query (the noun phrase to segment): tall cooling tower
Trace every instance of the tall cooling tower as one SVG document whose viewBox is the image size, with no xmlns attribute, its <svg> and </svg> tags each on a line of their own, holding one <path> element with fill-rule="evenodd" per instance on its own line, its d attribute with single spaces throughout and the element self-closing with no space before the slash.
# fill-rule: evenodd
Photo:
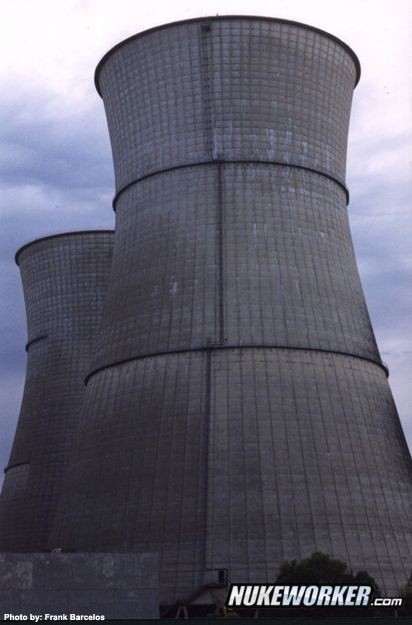
<svg viewBox="0 0 412 625">
<path fill-rule="evenodd" d="M 106 294 L 113 244 L 113 231 L 86 231 L 61 234 L 38 239 L 21 248 L 16 255 L 16 261 L 20 268 L 26 305 L 28 331 L 26 380 L 19 421 L 0 499 L 0 551 L 45 551 L 66 462 L 84 393 L 84 377 L 90 365 L 91 350 L 101 316 L 102 305 Z"/>
<path fill-rule="evenodd" d="M 236 16 L 189 20 L 142 32 L 113 48 L 99 64 L 95 79 L 106 108 L 116 174 L 116 229 L 112 275 L 94 362 L 88 375 L 85 403 L 51 545 L 82 550 L 135 550 L 160 552 L 162 603 L 185 599 L 202 585 L 208 570 L 227 570 L 231 581 L 274 581 L 281 560 L 304 557 L 318 549 L 346 560 L 354 570 L 367 569 L 389 593 L 405 582 L 412 563 L 412 466 L 408 451 L 373 334 L 355 262 L 348 221 L 345 176 L 346 145 L 352 93 L 360 74 L 357 57 L 343 42 L 317 29 L 284 20 Z"/>
</svg>

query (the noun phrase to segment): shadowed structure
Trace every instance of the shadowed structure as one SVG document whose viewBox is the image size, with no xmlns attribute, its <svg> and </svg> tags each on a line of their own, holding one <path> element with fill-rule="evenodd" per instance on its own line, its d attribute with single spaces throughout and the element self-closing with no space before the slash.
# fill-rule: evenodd
<svg viewBox="0 0 412 625">
<path fill-rule="evenodd" d="M 0 551 L 17 552 L 45 551 L 57 500 L 60 493 L 62 478 L 84 393 L 84 377 L 90 365 L 91 352 L 101 315 L 110 269 L 114 235 L 112 231 L 83 231 L 54 235 L 32 241 L 17 252 L 16 261 L 20 268 L 25 298 L 28 330 L 26 382 L 17 429 L 0 499 Z"/>
<path fill-rule="evenodd" d="M 347 136 L 353 88 L 359 78 L 359 63 L 352 50 L 331 35 L 307 26 L 282 20 L 237 16 L 191 20 L 152 29 L 120 43 L 101 60 L 95 81 L 105 103 L 116 173 L 116 229 L 112 277 L 93 363 L 88 375 L 85 403 L 50 546 L 94 551 L 136 550 L 160 553 L 161 602 L 184 601 L 203 584 L 209 570 L 227 571 L 231 581 L 273 582 L 282 559 L 299 559 L 318 549 L 347 561 L 354 570 L 367 569 L 389 593 L 404 582 L 411 566 L 412 466 L 372 329 L 358 275 L 348 222 L 345 177 Z"/>
</svg>

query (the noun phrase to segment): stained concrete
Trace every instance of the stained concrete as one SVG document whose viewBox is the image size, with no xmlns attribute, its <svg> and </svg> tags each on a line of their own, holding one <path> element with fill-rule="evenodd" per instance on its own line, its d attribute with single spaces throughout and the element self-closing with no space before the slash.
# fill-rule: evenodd
<svg viewBox="0 0 412 625">
<path fill-rule="evenodd" d="M 108 554 L 69 554 L 65 553 L 57 554 L 11 554 L 0 554 L 0 617 L 4 619 L 6 614 L 42 615 L 44 622 L 46 614 L 63 615 L 102 615 L 107 619 L 114 618 L 121 619 L 158 618 L 158 561 L 156 555 L 144 553 Z"/>
</svg>

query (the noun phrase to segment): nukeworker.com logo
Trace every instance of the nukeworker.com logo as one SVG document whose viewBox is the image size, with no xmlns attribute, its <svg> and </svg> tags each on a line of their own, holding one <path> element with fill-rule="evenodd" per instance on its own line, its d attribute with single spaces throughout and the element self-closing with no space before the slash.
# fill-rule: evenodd
<svg viewBox="0 0 412 625">
<path fill-rule="evenodd" d="M 377 607 L 402 607 L 403 599 L 399 597 L 393 598 L 373 597 L 373 588 L 369 585 L 278 585 L 256 584 L 231 584 L 228 593 L 226 601 L 226 608 L 250 608 L 301 607 L 366 607 L 370 606 Z"/>
</svg>

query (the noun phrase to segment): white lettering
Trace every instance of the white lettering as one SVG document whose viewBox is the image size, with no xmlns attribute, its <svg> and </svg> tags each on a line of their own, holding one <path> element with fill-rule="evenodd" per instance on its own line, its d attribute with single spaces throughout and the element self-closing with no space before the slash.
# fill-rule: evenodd
<svg viewBox="0 0 412 625">
<path fill-rule="evenodd" d="M 247 585 L 245 591 L 243 601 L 243 605 L 248 606 L 253 606 L 256 602 L 257 597 L 259 590 L 259 586 L 253 586 Z"/>
<path fill-rule="evenodd" d="M 257 600 L 257 605 L 262 606 L 270 606 L 270 595 L 274 587 L 275 586 L 262 586 L 259 590 L 259 594 Z"/>
<path fill-rule="evenodd" d="M 228 606 L 238 606 L 242 605 L 242 601 L 245 588 L 245 586 L 241 585 L 232 585 L 230 589 L 230 595 L 228 600 L 227 603 Z"/>
<path fill-rule="evenodd" d="M 281 598 L 282 598 L 282 594 L 284 590 L 284 586 L 275 586 L 272 598 L 271 605 L 274 606 L 278 606 L 282 605 Z"/>
<path fill-rule="evenodd" d="M 308 606 L 312 606 L 313 605 L 317 602 L 318 594 L 319 591 L 317 586 L 312 585 L 312 586 L 307 587 L 305 593 L 303 600 L 304 605 Z"/>
<path fill-rule="evenodd" d="M 334 588 L 334 589 L 331 601 L 331 605 L 344 605 L 345 601 L 345 600 L 344 596 L 346 592 L 348 587 L 346 586 L 338 586 Z"/>
<path fill-rule="evenodd" d="M 300 605 L 301 602 L 306 590 L 306 586 L 285 586 L 284 589 L 283 600 L 282 605 L 285 606 L 291 605 L 295 606 Z"/>
<path fill-rule="evenodd" d="M 318 605 L 323 605 L 327 606 L 330 605 L 332 592 L 333 592 L 333 587 L 331 586 L 321 586 L 319 591 L 318 600 Z"/>
<path fill-rule="evenodd" d="M 367 606 L 368 605 L 371 592 L 372 588 L 369 586 L 359 586 L 358 593 L 355 603 L 356 606 L 363 605 Z"/>
</svg>

